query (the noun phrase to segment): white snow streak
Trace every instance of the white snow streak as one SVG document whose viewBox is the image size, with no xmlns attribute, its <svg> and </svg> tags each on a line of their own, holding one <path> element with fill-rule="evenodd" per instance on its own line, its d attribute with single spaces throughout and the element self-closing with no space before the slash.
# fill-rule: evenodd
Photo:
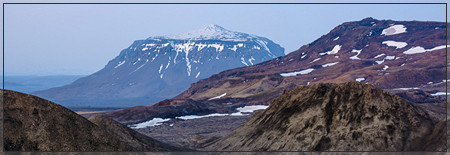
<svg viewBox="0 0 450 155">
<path fill-rule="evenodd" d="M 446 48 L 446 45 L 442 45 L 440 46 L 438 46 L 431 49 L 424 49 L 424 48 L 419 46 L 413 47 L 402 53 L 407 54 L 415 54 L 428 52 L 437 50 L 444 49 Z M 450 46 L 450 45 L 447 45 L 448 46 Z"/>
<path fill-rule="evenodd" d="M 335 65 L 340 62 L 335 62 L 333 63 L 328 63 L 321 66 L 323 67 L 327 67 Z"/>
<path fill-rule="evenodd" d="M 170 118 L 166 119 L 158 118 L 153 118 L 153 119 L 148 121 L 137 124 L 131 125 L 128 127 L 135 129 L 150 127 L 161 125 L 162 122 L 165 122 L 170 120 Z"/>
<path fill-rule="evenodd" d="M 307 56 L 307 54 L 302 56 L 301 55 L 301 59 L 302 59 Z"/>
<path fill-rule="evenodd" d="M 248 60 L 251 64 L 252 66 L 253 64 L 252 60 L 253 62 L 255 59 L 251 56 L 250 60 L 249 58 Z"/>
<path fill-rule="evenodd" d="M 315 59 L 309 63 L 312 63 L 321 59 L 322 58 L 318 58 L 316 59 Z"/>
<path fill-rule="evenodd" d="M 228 93 L 224 93 L 218 96 L 214 97 L 213 97 L 207 100 L 209 100 L 218 99 L 223 97 Z"/>
<path fill-rule="evenodd" d="M 235 109 L 240 112 L 229 114 L 224 114 L 216 113 L 205 115 L 192 115 L 176 117 L 178 119 L 188 120 L 191 119 L 195 119 L 208 117 L 225 116 L 241 116 L 250 115 L 244 113 L 251 113 L 258 110 L 263 110 L 269 107 L 270 106 L 260 105 L 251 105 L 253 106 L 249 106 L 239 107 Z"/>
<path fill-rule="evenodd" d="M 442 92 L 437 92 L 433 94 L 430 95 L 435 96 L 439 96 L 446 95 L 450 95 L 450 93 Z"/>
<path fill-rule="evenodd" d="M 405 90 L 416 89 L 420 89 L 416 87 L 414 88 L 395 88 L 392 90 Z"/>
<path fill-rule="evenodd" d="M 241 63 L 242 63 L 247 66 L 249 66 L 245 61 L 245 60 L 242 56 L 241 58 Z"/>
<path fill-rule="evenodd" d="M 163 66 L 163 65 L 162 63 L 158 71 L 160 73 L 161 73 Z"/>
<path fill-rule="evenodd" d="M 116 68 L 124 64 L 125 63 L 125 59 L 124 61 L 118 62 L 120 63 L 113 68 Z"/>
<path fill-rule="evenodd" d="M 144 66 L 149 60 L 147 59 L 145 60 L 147 61 L 132 72 L 133 73 L 135 72 Z M 130 72 L 130 74 L 131 74 L 131 73 Z"/>
<path fill-rule="evenodd" d="M 314 69 L 313 68 L 309 68 L 304 70 L 294 72 L 284 73 L 279 74 L 284 77 L 297 76 L 299 74 L 301 74 L 302 75 L 311 73 Z"/>
<path fill-rule="evenodd" d="M 381 54 L 380 54 L 374 57 L 375 58 L 376 58 L 386 55 L 383 53 Z"/>
</svg>

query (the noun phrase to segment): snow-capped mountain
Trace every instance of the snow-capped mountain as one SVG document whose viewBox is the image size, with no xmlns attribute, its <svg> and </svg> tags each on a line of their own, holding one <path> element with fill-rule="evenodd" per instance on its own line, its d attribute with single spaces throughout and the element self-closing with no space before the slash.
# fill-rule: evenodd
<svg viewBox="0 0 450 155">
<path fill-rule="evenodd" d="M 53 101 L 63 105 L 74 106 L 123 106 L 150 105 L 159 101 L 173 97 L 189 87 L 191 83 L 196 82 L 200 79 L 206 78 L 223 70 L 244 66 L 248 66 L 284 55 L 284 48 L 268 39 L 243 33 L 235 32 L 225 29 L 217 25 L 212 24 L 204 28 L 179 34 L 163 36 L 150 37 L 144 40 L 137 40 L 130 46 L 122 51 L 117 57 L 112 60 L 101 70 L 89 76 L 80 79 L 69 85 L 42 91 L 35 92 L 34 94 Z"/>
</svg>

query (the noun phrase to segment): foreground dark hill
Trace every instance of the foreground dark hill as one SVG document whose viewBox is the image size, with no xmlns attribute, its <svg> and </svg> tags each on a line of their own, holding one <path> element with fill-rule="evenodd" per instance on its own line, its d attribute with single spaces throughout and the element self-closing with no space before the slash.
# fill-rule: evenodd
<svg viewBox="0 0 450 155">
<path fill-rule="evenodd" d="M 434 124 L 426 112 L 404 99 L 370 85 L 357 82 L 350 82 L 339 84 L 317 84 L 310 86 L 301 86 L 291 91 L 286 92 L 275 100 L 266 110 L 256 113 L 246 122 L 226 136 L 209 146 L 208 150 L 253 151 L 415 151 L 419 150 L 434 151 L 442 151 L 445 147 L 445 131 L 445 123 Z"/>
<path fill-rule="evenodd" d="M 2 95 L 4 103 L 4 147 L 5 151 L 162 151 L 175 150 L 178 149 L 161 143 L 138 133 L 110 119 L 103 116 L 94 116 L 90 119 L 92 122 L 61 106 L 35 96 L 30 95 L 8 90 L 3 90 Z"/>
<path fill-rule="evenodd" d="M 152 106 L 140 107 L 135 107 L 112 113 L 107 116 L 124 123 L 136 123 L 146 121 L 156 117 L 166 118 L 192 114 L 201 114 L 231 112 L 237 107 L 260 104 L 269 105 L 271 101 L 281 95 L 285 89 L 291 90 L 300 85 L 309 85 L 317 83 L 341 83 L 351 81 L 357 81 L 368 83 L 398 95 L 415 103 L 440 103 L 445 100 L 446 68 L 446 23 L 440 22 L 405 21 L 379 20 L 367 18 L 360 21 L 347 22 L 337 26 L 328 33 L 314 41 L 287 55 L 251 66 L 227 70 L 192 84 L 190 88 L 174 98 L 159 103 Z"/>
<path fill-rule="evenodd" d="M 188 88 L 193 83 L 224 70 L 245 66 L 249 66 L 284 55 L 284 48 L 266 38 L 238 32 L 234 32 L 223 28 L 217 25 L 210 25 L 201 29 L 175 35 L 153 37 L 143 40 L 137 40 L 127 48 L 121 51 L 119 55 L 108 63 L 103 69 L 91 75 L 79 79 L 71 84 L 42 91 L 32 93 L 65 106 L 127 107 L 139 105 L 151 105 L 162 100 L 172 98 Z"/>
</svg>

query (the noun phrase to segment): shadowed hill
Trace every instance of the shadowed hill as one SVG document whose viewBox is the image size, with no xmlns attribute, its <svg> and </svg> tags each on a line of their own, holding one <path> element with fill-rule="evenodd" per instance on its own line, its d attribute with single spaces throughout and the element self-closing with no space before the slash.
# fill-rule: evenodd
<svg viewBox="0 0 450 155">
<path fill-rule="evenodd" d="M 9 90 L 2 90 L 2 94 L 4 101 L 4 149 L 7 151 L 163 151 L 174 150 L 176 148 L 165 145 L 125 127 L 116 122 L 101 116 L 95 116 L 91 118 L 94 123 L 61 106 L 38 97 Z"/>
<path fill-rule="evenodd" d="M 404 99 L 370 85 L 357 82 L 348 82 L 340 84 L 318 84 L 310 86 L 301 86 L 291 91 L 286 92 L 275 100 L 266 110 L 256 113 L 246 122 L 226 136 L 209 146 L 207 150 L 252 151 L 412 151 L 423 150 L 430 151 L 441 150 L 446 147 L 444 141 L 438 137 L 445 137 L 445 123 L 440 122 L 436 125 L 426 112 Z"/>
</svg>

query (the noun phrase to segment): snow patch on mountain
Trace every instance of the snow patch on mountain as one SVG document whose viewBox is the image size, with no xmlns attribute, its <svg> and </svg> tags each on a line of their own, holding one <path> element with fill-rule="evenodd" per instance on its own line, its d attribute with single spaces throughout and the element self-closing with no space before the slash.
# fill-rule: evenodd
<svg viewBox="0 0 450 155">
<path fill-rule="evenodd" d="M 302 59 L 307 56 L 307 54 L 302 56 L 301 55 L 301 59 Z"/>
<path fill-rule="evenodd" d="M 125 63 L 125 60 L 121 61 L 113 68 L 118 68 L 119 67 Z"/>
<path fill-rule="evenodd" d="M 356 78 L 355 80 L 359 82 L 361 82 L 365 80 L 365 78 Z"/>
<path fill-rule="evenodd" d="M 321 59 L 322 58 L 316 58 L 318 59 L 314 59 L 314 60 L 309 63 L 311 63 L 315 62 Z"/>
<path fill-rule="evenodd" d="M 358 53 L 357 54 L 351 57 L 350 58 L 350 59 L 354 60 L 358 60 L 361 58 L 358 57 L 360 54 L 362 50 L 363 49 L 359 50 L 354 49 L 350 52 Z"/>
<path fill-rule="evenodd" d="M 416 46 L 411 48 L 406 51 L 402 52 L 405 54 L 415 54 L 428 52 L 438 50 L 447 48 L 446 47 L 446 45 L 440 45 L 442 46 L 438 46 L 431 49 L 424 49 L 424 48 L 420 46 Z M 447 46 L 449 46 L 448 44 Z"/>
<path fill-rule="evenodd" d="M 163 67 L 163 64 L 161 64 L 160 68 L 159 68 L 158 72 L 160 75 Z"/>
<path fill-rule="evenodd" d="M 435 96 L 439 96 L 446 95 L 450 95 L 450 93 L 442 92 L 437 92 L 433 94 L 430 95 Z"/>
<path fill-rule="evenodd" d="M 242 56 L 241 58 L 241 63 L 242 63 L 247 66 L 249 66 L 245 61 L 245 60 Z"/>
<path fill-rule="evenodd" d="M 253 105 L 251 106 L 247 106 L 236 108 L 237 112 L 229 114 L 225 113 L 216 113 L 205 115 L 191 115 L 176 117 L 178 119 L 188 120 L 191 119 L 196 119 L 210 117 L 227 116 L 242 116 L 249 115 L 244 113 L 251 113 L 258 110 L 263 110 L 269 107 L 270 106 L 262 105 Z"/>
<path fill-rule="evenodd" d="M 249 61 L 252 66 L 253 64 L 253 62 L 251 62 L 255 60 L 252 55 L 250 59 L 247 60 Z"/>
<path fill-rule="evenodd" d="M 165 122 L 170 120 L 170 118 L 166 119 L 158 118 L 153 118 L 153 119 L 148 121 L 132 125 L 129 125 L 130 128 L 137 129 L 143 128 L 156 126 L 161 125 L 162 122 Z"/>
<path fill-rule="evenodd" d="M 327 67 L 335 65 L 339 63 L 340 62 L 334 62 L 332 63 L 328 63 L 321 66 L 323 67 Z"/>
<path fill-rule="evenodd" d="M 214 43 L 216 44 L 210 44 L 206 47 L 210 48 L 208 47 L 212 47 L 216 48 L 216 51 L 222 51 L 224 47 L 225 46 L 220 44 Z"/>
<path fill-rule="evenodd" d="M 151 62 L 153 62 L 156 58 L 158 56 L 158 52 L 152 59 Z M 149 52 L 149 54 L 150 54 L 150 53 Z"/>
<path fill-rule="evenodd" d="M 390 41 L 383 41 L 382 44 L 386 44 L 387 46 L 396 47 L 398 49 L 402 48 L 408 45 L 406 42 L 402 42 Z"/>
<path fill-rule="evenodd" d="M 384 56 L 386 54 L 383 53 L 381 54 L 380 54 L 374 57 L 374 58 L 378 58 Z"/>
<path fill-rule="evenodd" d="M 383 30 L 381 35 L 386 35 L 386 36 L 390 35 L 394 35 L 403 33 L 407 32 L 406 30 L 407 28 L 403 25 L 394 25 L 390 27 Z"/>
<path fill-rule="evenodd" d="M 140 66 L 132 72 L 130 74 L 135 72 L 141 68 L 145 65 L 146 65 L 149 60 L 147 59 L 146 58 L 146 62 Z"/>
<path fill-rule="evenodd" d="M 394 60 L 395 58 L 395 56 L 386 56 L 385 59 L 388 60 Z"/>
<path fill-rule="evenodd" d="M 378 64 L 381 64 L 385 62 L 385 59 L 378 61 L 374 61 Z"/>
<path fill-rule="evenodd" d="M 335 41 L 339 39 L 340 37 L 339 36 L 335 38 L 332 40 Z"/>
<path fill-rule="evenodd" d="M 337 54 L 338 53 L 342 46 L 343 45 L 335 45 L 332 50 L 322 53 L 320 53 L 318 54 L 323 55 L 328 54 L 326 55 Z"/>
<path fill-rule="evenodd" d="M 448 46 L 450 46 L 450 45 L 440 45 L 442 46 L 438 46 L 428 50 L 426 51 L 433 51 L 437 50 L 444 49 Z"/>
<path fill-rule="evenodd" d="M 246 106 L 237 108 L 235 109 L 237 110 L 241 113 L 251 113 L 257 110 L 263 110 L 269 107 L 270 106 L 262 105 L 254 105 L 250 106 Z"/>
<path fill-rule="evenodd" d="M 137 64 L 141 59 L 139 57 L 136 62 L 133 63 L 133 65 Z"/>
<path fill-rule="evenodd" d="M 216 113 L 212 113 L 214 114 L 202 115 L 191 115 L 176 117 L 178 119 L 188 120 L 191 119 L 196 119 L 208 117 L 222 116 L 226 116 L 230 114 L 224 114 Z"/>
<path fill-rule="evenodd" d="M 395 88 L 392 90 L 407 90 L 416 89 L 420 89 L 416 87 L 414 88 Z"/>
<path fill-rule="evenodd" d="M 214 97 L 213 97 L 207 100 L 219 99 L 225 96 L 227 93 L 224 93 L 218 96 Z"/>
<path fill-rule="evenodd" d="M 267 54 L 273 58 L 277 57 L 270 51 L 270 50 L 267 46 L 267 42 L 262 40 L 257 39 L 256 42 L 266 50 L 269 54 Z"/>
<path fill-rule="evenodd" d="M 279 74 L 284 77 L 297 76 L 299 74 L 304 75 L 302 74 L 307 74 L 311 73 L 314 69 L 313 68 L 309 68 L 304 70 L 294 72 L 284 73 Z"/>
</svg>

